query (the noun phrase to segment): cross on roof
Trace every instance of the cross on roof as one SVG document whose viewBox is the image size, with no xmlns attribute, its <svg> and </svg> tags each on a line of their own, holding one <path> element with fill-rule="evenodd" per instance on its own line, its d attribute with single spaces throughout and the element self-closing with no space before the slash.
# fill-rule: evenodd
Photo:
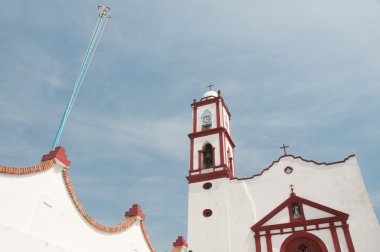
<svg viewBox="0 0 380 252">
<path fill-rule="evenodd" d="M 292 184 L 290 185 L 292 194 L 294 191 L 294 187 L 293 189 L 294 185 Z"/>
<path fill-rule="evenodd" d="M 286 151 L 286 147 L 287 148 L 290 146 L 283 144 L 283 146 L 279 148 L 282 149 L 283 149 L 284 153 L 284 155 L 287 155 Z"/>
<path fill-rule="evenodd" d="M 207 86 L 209 89 L 210 92 L 212 87 L 213 86 L 215 86 L 211 84 Z"/>
</svg>

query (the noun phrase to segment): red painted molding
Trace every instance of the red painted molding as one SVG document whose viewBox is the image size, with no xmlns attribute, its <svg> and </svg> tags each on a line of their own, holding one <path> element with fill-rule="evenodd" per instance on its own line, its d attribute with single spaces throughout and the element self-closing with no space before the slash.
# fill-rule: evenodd
<svg viewBox="0 0 380 252">
<path fill-rule="evenodd" d="M 257 233 L 254 235 L 255 241 L 256 252 L 261 252 L 261 240 L 260 240 L 261 238 L 259 234 Z"/>
<path fill-rule="evenodd" d="M 300 156 L 286 155 L 281 156 L 278 160 L 271 162 L 273 163 L 266 168 L 261 171 L 261 173 L 253 175 L 254 176 L 243 178 L 237 178 L 235 177 L 231 179 L 242 180 L 248 180 L 258 176 L 261 176 L 264 172 L 268 170 L 281 160 L 282 158 L 291 157 L 294 159 L 299 159 L 305 162 L 312 163 L 316 165 L 325 165 L 327 166 L 337 164 L 344 163 L 351 158 L 356 156 L 353 154 L 341 161 L 331 162 L 332 163 L 322 162 L 320 163 L 312 160 L 308 160 L 301 157 Z"/>
<path fill-rule="evenodd" d="M 196 132 L 195 132 L 188 134 L 188 136 L 191 140 L 192 139 L 199 137 L 203 137 L 209 135 L 220 133 L 225 133 L 225 135 L 230 143 L 233 149 L 235 146 L 235 145 L 230 136 L 228 132 L 225 128 L 221 127 L 219 128 L 215 128 L 207 130 Z"/>
<path fill-rule="evenodd" d="M 173 246 L 176 247 L 186 247 L 187 249 L 188 245 L 183 236 L 178 236 L 178 237 L 174 243 L 173 241 Z"/>
<path fill-rule="evenodd" d="M 330 208 L 309 200 L 299 197 L 294 194 L 291 194 L 290 197 L 273 210 L 254 225 L 250 228 L 255 232 L 277 229 L 292 228 L 301 226 L 316 225 L 316 224 L 329 223 L 339 221 L 345 221 L 348 219 L 349 215 L 340 211 Z M 331 217 L 317 219 L 307 220 L 301 220 L 296 222 L 292 222 L 272 225 L 263 226 L 264 224 L 285 208 L 287 208 L 291 204 L 296 201 L 301 207 L 302 203 L 322 211 L 335 215 Z"/>
<path fill-rule="evenodd" d="M 194 170 L 194 139 L 191 139 L 190 142 L 190 170 Z"/>
<path fill-rule="evenodd" d="M 197 111 L 196 107 L 193 106 L 193 132 L 196 132 L 197 130 Z"/>
<path fill-rule="evenodd" d="M 267 251 L 268 252 L 273 252 L 272 247 L 272 245 L 271 236 L 269 232 L 267 232 L 265 236 L 266 237 Z"/>
<path fill-rule="evenodd" d="M 336 252 L 341 252 L 339 240 L 337 235 L 336 228 L 334 225 L 334 223 L 330 223 L 330 230 L 332 237 L 334 247 L 335 251 Z"/>
<path fill-rule="evenodd" d="M 289 244 L 295 239 L 299 238 L 304 237 L 308 238 L 314 241 L 319 245 L 322 250 L 322 252 L 328 252 L 327 248 L 323 241 L 318 237 L 310 233 L 304 232 L 300 231 L 302 232 L 297 232 L 291 235 L 285 239 L 281 246 L 280 252 L 286 252 L 286 249 Z"/>
<path fill-rule="evenodd" d="M 60 161 L 62 163 L 68 168 L 70 167 L 71 162 L 68 160 L 65 149 L 61 146 L 59 146 L 54 149 L 54 150 L 49 152 L 48 154 L 44 155 L 43 156 L 41 161 L 43 162 L 44 161 L 56 159 Z"/>
<path fill-rule="evenodd" d="M 140 206 L 141 205 L 135 204 L 133 204 L 131 208 L 126 212 L 125 213 L 125 217 L 131 217 L 138 216 L 143 220 L 145 219 L 145 215 L 144 215 Z"/>
<path fill-rule="evenodd" d="M 211 180 L 225 177 L 226 178 L 230 178 L 231 175 L 228 170 L 224 169 L 220 171 L 211 172 L 202 174 L 190 175 L 185 178 L 188 180 L 189 184 L 203 181 Z"/>
<path fill-rule="evenodd" d="M 216 103 L 216 112 L 217 128 L 221 127 L 220 126 L 220 104 L 219 99 Z"/>
<path fill-rule="evenodd" d="M 352 239 L 350 233 L 349 229 L 349 225 L 345 222 L 343 224 L 343 230 L 347 245 L 348 249 L 349 252 L 355 252 L 355 251 Z"/>
</svg>

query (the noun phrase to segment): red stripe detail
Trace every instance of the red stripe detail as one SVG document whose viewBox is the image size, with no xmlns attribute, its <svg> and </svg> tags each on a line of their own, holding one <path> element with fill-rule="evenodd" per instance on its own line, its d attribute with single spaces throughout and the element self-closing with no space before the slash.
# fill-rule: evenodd
<svg viewBox="0 0 380 252">
<path fill-rule="evenodd" d="M 330 229 L 333 241 L 335 252 L 341 252 L 339 241 L 336 230 L 336 226 L 335 228 L 334 223 L 330 223 Z"/>
<path fill-rule="evenodd" d="M 344 234 L 346 241 L 348 249 L 349 252 L 355 252 L 354 246 L 352 240 L 349 230 L 349 226 L 345 221 L 343 224 L 343 228 Z"/>
<path fill-rule="evenodd" d="M 273 252 L 272 247 L 271 236 L 268 232 L 265 236 L 266 237 L 267 251 L 268 252 Z"/>
</svg>

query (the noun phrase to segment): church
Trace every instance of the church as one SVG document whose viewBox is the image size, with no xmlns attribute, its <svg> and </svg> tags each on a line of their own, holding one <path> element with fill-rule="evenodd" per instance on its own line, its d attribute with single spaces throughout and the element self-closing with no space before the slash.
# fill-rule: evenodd
<svg viewBox="0 0 380 252">
<path fill-rule="evenodd" d="M 231 134 L 231 114 L 220 92 L 208 90 L 199 101 L 194 100 L 192 104 L 192 131 L 189 135 L 190 143 L 190 169 L 187 177 L 188 185 L 188 236 L 189 252 L 235 252 L 240 251 L 271 252 L 357 252 L 378 251 L 380 232 L 378 222 L 364 183 L 356 157 L 352 155 L 332 163 L 307 160 L 299 156 L 287 155 L 286 150 L 287 146 L 283 145 L 284 154 L 258 174 L 245 178 L 235 177 L 234 152 L 234 144 Z"/>
<path fill-rule="evenodd" d="M 356 157 L 352 155 L 332 163 L 309 160 L 285 153 L 287 146 L 283 145 L 284 154 L 258 174 L 245 178 L 235 177 L 234 152 L 235 147 L 231 134 L 231 114 L 221 94 L 210 89 L 198 100 L 192 102 L 192 131 L 188 136 L 190 140 L 190 167 L 186 178 L 188 183 L 188 228 L 187 239 L 180 235 L 172 244 L 172 252 L 291 252 L 357 252 L 377 251 L 380 235 L 379 225 L 366 189 Z M 40 164 L 27 167 L 12 167 L 0 165 L 0 200 L 1 204 L 0 225 L 0 251 L 34 251 L 57 252 L 109 251 L 156 252 L 144 223 L 145 217 L 141 208 L 137 203 L 133 205 L 126 211 L 122 220 L 116 226 L 105 226 L 95 220 L 87 213 L 77 197 L 70 179 L 70 162 L 63 147 L 58 147 L 43 156 Z"/>
</svg>

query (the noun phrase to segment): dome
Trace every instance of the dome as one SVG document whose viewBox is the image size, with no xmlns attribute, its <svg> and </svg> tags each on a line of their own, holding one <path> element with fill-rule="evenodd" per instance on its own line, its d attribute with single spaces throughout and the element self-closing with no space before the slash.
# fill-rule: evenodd
<svg viewBox="0 0 380 252">
<path fill-rule="evenodd" d="M 205 98 L 218 97 L 218 93 L 216 91 L 210 90 L 206 92 L 205 92 L 203 96 L 202 97 L 203 100 Z"/>
</svg>

